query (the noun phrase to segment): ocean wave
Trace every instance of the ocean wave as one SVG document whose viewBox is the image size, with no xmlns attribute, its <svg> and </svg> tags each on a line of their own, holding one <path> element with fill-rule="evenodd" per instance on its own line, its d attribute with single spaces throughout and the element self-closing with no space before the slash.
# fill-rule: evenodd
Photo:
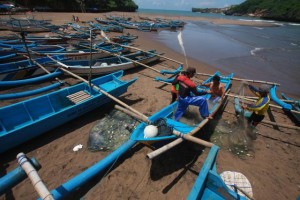
<svg viewBox="0 0 300 200">
<path fill-rule="evenodd" d="M 284 24 L 282 23 L 272 23 L 275 25 L 280 26 L 284 26 Z"/>
<path fill-rule="evenodd" d="M 297 46 L 297 44 L 293 43 L 289 43 L 293 46 Z"/>
<path fill-rule="evenodd" d="M 244 21 L 257 22 L 264 22 L 269 23 L 273 23 L 276 21 L 269 20 L 265 20 L 257 19 L 253 20 L 255 19 L 237 19 L 240 21 Z"/>
<path fill-rule="evenodd" d="M 289 25 L 296 26 L 300 26 L 300 24 L 296 23 L 288 23 Z"/>
<path fill-rule="evenodd" d="M 259 48 L 257 47 L 255 48 L 250 51 L 251 55 L 253 55 L 253 56 L 257 54 L 257 52 L 261 51 L 265 48 Z"/>
<path fill-rule="evenodd" d="M 259 30 L 261 30 L 265 28 L 259 27 L 252 27 Z"/>
</svg>

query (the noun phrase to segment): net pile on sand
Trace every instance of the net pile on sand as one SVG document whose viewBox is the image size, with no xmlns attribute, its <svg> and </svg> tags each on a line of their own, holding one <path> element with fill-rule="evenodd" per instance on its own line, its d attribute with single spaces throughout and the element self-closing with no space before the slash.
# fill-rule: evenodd
<svg viewBox="0 0 300 200">
<path fill-rule="evenodd" d="M 91 151 L 101 151 L 114 150 L 124 143 L 124 142 L 128 140 L 130 136 L 133 129 L 137 126 L 139 122 L 135 119 L 128 115 L 118 110 L 113 110 L 107 115 L 98 121 L 94 127 L 90 130 L 88 144 L 88 149 Z"/>
</svg>

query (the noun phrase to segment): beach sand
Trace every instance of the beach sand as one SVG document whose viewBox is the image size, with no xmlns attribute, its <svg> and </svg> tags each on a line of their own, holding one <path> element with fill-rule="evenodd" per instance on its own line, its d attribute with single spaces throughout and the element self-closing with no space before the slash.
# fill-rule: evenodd
<svg viewBox="0 0 300 200">
<path fill-rule="evenodd" d="M 138 144 L 118 160 L 113 166 L 110 171 L 95 178 L 71 196 L 70 199 L 78 199 L 83 196 L 85 200 L 106 199 L 186 199 L 195 181 L 209 150 L 193 143 L 186 141 L 151 161 L 146 158 L 146 154 L 153 150 L 142 144 Z M 300 161 L 299 146 L 300 142 L 299 131 L 260 123 L 257 128 L 259 133 L 257 139 L 249 142 L 250 151 L 248 155 L 240 156 L 234 154 L 227 148 L 221 148 L 217 160 L 217 173 L 224 171 L 235 171 L 243 173 L 249 180 L 253 188 L 254 198 L 267 200 L 280 199 L 296 199 L 300 193 L 300 175 L 299 167 Z M 39 173 L 47 187 L 51 190 L 93 165 L 111 152 L 91 152 L 86 148 L 90 129 L 116 105 L 112 102 L 103 108 L 99 108 L 48 132 L 37 138 L 1 155 L 0 177 L 17 167 L 16 155 L 20 152 L 24 152 L 29 158 L 34 157 L 39 161 L 42 166 Z M 152 80 L 158 75 L 155 71 L 143 68 L 126 71 L 124 79 L 128 80 L 134 77 L 139 78 L 120 99 L 137 110 L 148 116 L 154 113 L 170 103 L 171 98 L 170 91 L 170 86 Z M 184 56 L 169 49 L 160 43 L 150 39 L 155 32 L 140 32 L 133 30 L 127 31 L 140 37 L 134 42 L 135 47 L 145 50 L 155 49 L 169 58 L 184 62 Z M 198 135 L 206 140 L 206 135 L 211 133 L 211 129 L 218 124 L 223 124 L 227 131 L 227 135 L 235 133 L 234 129 L 229 128 L 238 121 L 234 114 L 233 99 L 229 97 L 229 101 L 224 110 L 217 115 L 209 124 L 210 128 L 206 127 Z M 28 178 L 0 197 L 0 199 L 35 199 L 39 197 Z M 64 13 L 34 13 L 37 19 L 52 19 L 54 24 L 63 24 L 70 21 L 73 15 L 79 16 L 80 21 L 94 20 L 95 17 L 104 17 L 104 14 Z M 266 115 L 266 120 L 271 120 L 273 115 L 276 122 L 291 125 L 295 125 L 281 109 L 271 108 L 270 115 Z M 228 23 L 240 25 L 253 25 L 258 26 L 256 22 L 241 22 L 225 20 L 198 18 L 180 17 L 181 20 L 203 20 L 215 23 Z M 196 67 L 198 72 L 212 74 L 216 71 L 213 67 L 195 60 L 189 59 L 189 64 Z M 177 68 L 178 64 L 161 58 L 161 62 L 150 66 L 158 69 Z M 241 82 L 233 80 L 231 93 L 238 93 Z M 106 14 L 131 16 L 138 19 L 137 14 L 112 12 Z M 77 152 L 73 152 L 73 147 L 79 144 L 83 144 L 83 148 Z M 11 104 L 17 100 L 1 101 L 1 106 Z M 66 81 L 72 84 L 79 81 L 67 77 Z M 4 91 L 9 92 L 23 89 L 17 88 Z M 205 80 L 206 76 L 197 76 L 198 79 Z M 162 16 L 166 18 L 178 19 L 178 17 Z M 9 32 L 0 32 L 3 36 Z M 161 17 L 155 16 L 147 15 L 151 17 Z"/>
</svg>

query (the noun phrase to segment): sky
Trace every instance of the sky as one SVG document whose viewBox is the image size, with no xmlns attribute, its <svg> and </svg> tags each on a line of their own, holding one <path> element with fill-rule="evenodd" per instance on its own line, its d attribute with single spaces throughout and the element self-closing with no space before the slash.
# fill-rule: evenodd
<svg viewBox="0 0 300 200">
<path fill-rule="evenodd" d="M 241 3 L 245 1 L 246 0 L 134 0 L 134 1 L 139 7 L 140 8 L 149 9 L 153 9 L 174 10 L 187 10 L 191 11 L 192 7 L 197 8 L 221 8 L 226 7 L 232 5 L 236 5 Z"/>
</svg>

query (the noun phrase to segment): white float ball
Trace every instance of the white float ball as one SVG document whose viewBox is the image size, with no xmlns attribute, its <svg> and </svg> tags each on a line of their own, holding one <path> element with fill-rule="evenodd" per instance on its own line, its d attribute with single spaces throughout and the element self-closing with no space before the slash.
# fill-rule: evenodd
<svg viewBox="0 0 300 200">
<path fill-rule="evenodd" d="M 158 128 L 156 126 L 152 125 L 147 125 L 144 130 L 144 137 L 147 138 L 151 138 L 157 136 L 158 132 Z"/>
</svg>

